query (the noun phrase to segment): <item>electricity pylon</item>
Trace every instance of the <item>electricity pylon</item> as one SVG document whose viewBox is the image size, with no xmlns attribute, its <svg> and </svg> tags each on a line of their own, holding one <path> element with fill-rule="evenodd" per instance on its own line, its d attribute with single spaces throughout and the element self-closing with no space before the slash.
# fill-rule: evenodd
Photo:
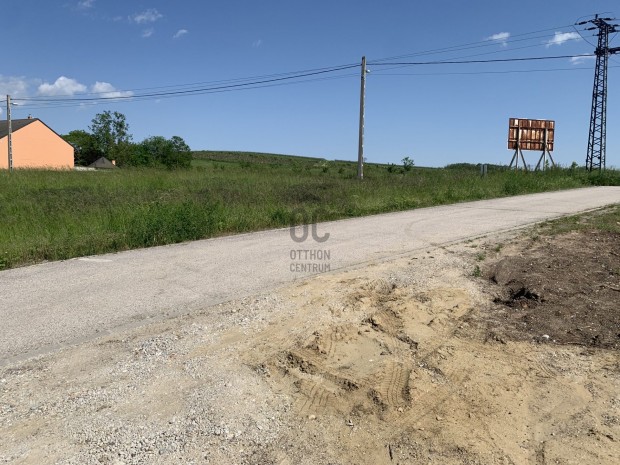
<svg viewBox="0 0 620 465">
<path fill-rule="evenodd" d="M 605 169 L 606 157 L 606 124 L 607 102 L 607 83 L 608 61 L 609 56 L 620 51 L 620 47 L 614 48 L 609 48 L 609 34 L 618 32 L 618 25 L 608 23 L 613 18 L 600 18 L 596 14 L 594 19 L 577 23 L 577 25 L 583 25 L 591 23 L 592 27 L 586 28 L 586 30 L 598 30 L 598 45 L 595 52 L 596 60 L 592 102 L 586 166 L 589 171 Z"/>
</svg>

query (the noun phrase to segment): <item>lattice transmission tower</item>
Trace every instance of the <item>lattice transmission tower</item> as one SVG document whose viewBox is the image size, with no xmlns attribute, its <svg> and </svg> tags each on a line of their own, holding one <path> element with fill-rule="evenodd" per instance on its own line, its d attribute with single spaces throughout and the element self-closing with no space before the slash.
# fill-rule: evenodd
<svg viewBox="0 0 620 465">
<path fill-rule="evenodd" d="M 608 23 L 613 18 L 601 18 L 596 14 L 594 19 L 577 23 L 577 25 L 593 24 L 585 30 L 598 30 L 598 45 L 595 51 L 596 61 L 593 92 L 586 164 L 587 169 L 591 171 L 596 169 L 600 170 L 605 169 L 606 157 L 606 125 L 607 103 L 607 86 L 608 60 L 609 56 L 620 51 L 620 47 L 609 48 L 609 34 L 618 32 L 618 25 Z"/>
</svg>

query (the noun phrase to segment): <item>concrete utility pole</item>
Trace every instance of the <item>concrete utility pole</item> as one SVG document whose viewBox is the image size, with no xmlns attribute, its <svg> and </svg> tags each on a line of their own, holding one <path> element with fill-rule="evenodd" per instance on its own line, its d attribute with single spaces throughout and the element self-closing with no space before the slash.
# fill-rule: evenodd
<svg viewBox="0 0 620 465">
<path fill-rule="evenodd" d="M 7 95 L 7 117 L 8 133 L 7 137 L 8 153 L 8 169 L 10 173 L 13 169 L 12 144 L 12 133 L 11 110 L 11 99 L 10 95 Z"/>
<path fill-rule="evenodd" d="M 361 79 L 360 102 L 359 136 L 358 149 L 358 179 L 363 179 L 364 148 L 363 146 L 364 140 L 364 126 L 365 104 L 365 85 L 367 69 L 366 68 L 366 58 L 367 57 L 363 56 L 361 66 Z"/>
</svg>

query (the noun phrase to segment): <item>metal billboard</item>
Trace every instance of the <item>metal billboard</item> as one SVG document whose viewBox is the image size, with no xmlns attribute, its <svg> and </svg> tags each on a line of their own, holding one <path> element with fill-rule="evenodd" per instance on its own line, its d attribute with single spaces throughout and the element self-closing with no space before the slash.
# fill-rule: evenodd
<svg viewBox="0 0 620 465">
<path fill-rule="evenodd" d="M 554 148 L 555 121 L 551 120 L 537 120 L 531 119 L 509 118 L 508 149 L 517 150 L 531 150 L 552 152 Z"/>
</svg>

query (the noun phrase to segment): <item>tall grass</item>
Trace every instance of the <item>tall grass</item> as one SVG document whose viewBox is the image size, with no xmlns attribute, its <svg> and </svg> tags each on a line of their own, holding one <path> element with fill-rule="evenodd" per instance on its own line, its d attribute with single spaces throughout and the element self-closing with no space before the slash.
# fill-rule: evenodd
<svg viewBox="0 0 620 465">
<path fill-rule="evenodd" d="M 541 173 L 527 173 L 498 170 L 481 179 L 476 169 L 414 169 L 405 173 L 389 172 L 386 166 L 367 164 L 363 183 L 355 179 L 355 164 L 314 159 L 289 159 L 284 162 L 254 163 L 245 159 L 196 159 L 191 170 L 128 169 L 105 172 L 74 172 L 28 171 L 0 172 L 0 269 L 33 263 L 172 243 L 290 225 L 292 220 L 303 222 L 303 215 L 294 215 L 301 209 L 307 212 L 306 218 L 329 220 L 464 201 L 594 185 L 620 185 L 620 173 L 615 170 L 593 175 L 582 170 L 557 169 Z"/>
</svg>

